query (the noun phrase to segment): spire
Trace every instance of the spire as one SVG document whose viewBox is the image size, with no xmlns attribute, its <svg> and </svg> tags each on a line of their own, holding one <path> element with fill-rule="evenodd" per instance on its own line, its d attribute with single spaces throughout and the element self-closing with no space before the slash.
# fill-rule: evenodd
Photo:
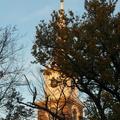
<svg viewBox="0 0 120 120">
<path fill-rule="evenodd" d="M 60 0 L 60 17 L 59 26 L 60 28 L 65 27 L 65 21 L 63 17 L 64 15 L 64 5 L 63 4 L 64 0 Z"/>
<path fill-rule="evenodd" d="M 63 4 L 64 0 L 60 0 L 61 4 L 60 5 L 60 10 L 64 10 L 64 8 Z"/>
</svg>

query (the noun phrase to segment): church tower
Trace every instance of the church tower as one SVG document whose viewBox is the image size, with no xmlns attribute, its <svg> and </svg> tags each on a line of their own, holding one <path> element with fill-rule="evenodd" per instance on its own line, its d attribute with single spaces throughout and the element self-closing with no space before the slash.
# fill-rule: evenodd
<svg viewBox="0 0 120 120">
<path fill-rule="evenodd" d="M 83 110 L 84 106 L 80 101 L 79 103 L 78 94 L 78 90 L 73 84 L 71 79 L 61 75 L 59 72 L 50 70 L 49 69 L 45 69 L 45 71 L 46 71 L 44 75 L 45 77 L 45 96 L 44 101 L 41 101 L 37 102 L 37 104 L 43 107 L 48 109 L 52 112 L 59 116 L 65 120 L 82 120 L 83 118 Z M 54 118 L 50 113 L 43 110 L 38 110 L 38 120 L 57 120 L 59 119 Z M 59 23 L 59 27 L 61 30 L 61 27 L 65 27 L 65 21 L 63 19 L 64 12 L 64 8 L 63 4 L 64 0 L 60 0 L 60 13 L 59 18 L 60 16 Z M 51 74 L 46 74 L 47 72 L 47 71 Z"/>
</svg>

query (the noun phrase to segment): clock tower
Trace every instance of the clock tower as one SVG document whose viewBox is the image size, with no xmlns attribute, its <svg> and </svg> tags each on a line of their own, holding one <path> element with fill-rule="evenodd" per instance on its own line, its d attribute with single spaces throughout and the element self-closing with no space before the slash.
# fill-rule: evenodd
<svg viewBox="0 0 120 120">
<path fill-rule="evenodd" d="M 65 120 L 82 120 L 83 118 L 83 110 L 84 106 L 80 101 L 79 103 L 78 94 L 78 90 L 74 85 L 71 79 L 66 77 L 67 76 L 62 75 L 59 72 L 48 69 L 45 69 L 44 75 L 45 79 L 45 96 L 44 101 L 41 101 L 37 102 L 37 104 L 45 108 L 46 108 L 52 112 L 59 116 Z M 58 120 L 48 112 L 47 112 L 43 110 L 39 109 L 41 110 L 38 110 L 38 120 Z M 63 18 L 62 16 L 64 13 L 64 8 L 63 4 L 64 0 L 60 0 L 61 5 L 60 6 L 60 17 L 59 28 L 64 27 L 65 25 L 65 21 L 61 18 Z"/>
</svg>

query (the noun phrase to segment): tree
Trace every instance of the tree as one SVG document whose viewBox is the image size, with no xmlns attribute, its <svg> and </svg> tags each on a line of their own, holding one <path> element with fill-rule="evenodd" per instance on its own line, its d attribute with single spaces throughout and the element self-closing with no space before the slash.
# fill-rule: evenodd
<svg viewBox="0 0 120 120">
<path fill-rule="evenodd" d="M 15 101 L 15 97 L 20 97 L 18 93 L 16 93 L 15 89 L 12 88 L 17 88 L 17 86 L 24 85 L 25 85 L 21 78 L 23 71 L 23 66 L 21 61 L 22 59 L 20 55 L 20 52 L 23 48 L 23 46 L 21 46 L 18 44 L 18 40 L 24 36 L 15 35 L 16 30 L 17 32 L 16 26 L 12 27 L 8 26 L 4 28 L 0 28 L 0 108 L 2 112 L 5 107 L 6 107 L 8 112 L 9 113 L 7 117 L 12 114 L 13 115 L 14 114 L 14 118 L 16 113 L 19 114 L 18 109 L 22 111 L 23 110 L 28 110 L 22 106 L 18 106 L 16 102 L 14 102 Z M 6 118 L 7 120 L 13 118 L 9 117 L 11 118 Z M 13 109 L 16 109 L 15 113 L 13 110 Z M 14 105 L 13 106 L 13 101 L 14 103 Z M 17 116 L 19 119 L 18 115 Z M 11 106 L 12 108 L 10 108 Z M 13 108 L 14 106 L 15 108 Z M 13 111 L 14 113 L 12 113 Z M 27 115 L 27 112 L 26 113 Z"/>
<path fill-rule="evenodd" d="M 25 120 L 34 119 L 31 117 L 35 117 L 33 116 L 34 114 L 34 110 L 29 108 L 27 108 L 24 106 L 19 104 L 17 100 L 20 99 L 18 100 L 22 101 L 25 99 L 21 96 L 20 92 L 17 92 L 15 88 L 10 88 L 9 91 L 9 95 L 5 96 L 7 100 L 5 104 L 4 102 L 4 107 L 3 111 L 5 111 L 5 118 L 2 119 L 5 120 Z"/>
<path fill-rule="evenodd" d="M 37 85 L 34 86 L 28 79 L 26 75 L 25 77 L 26 81 L 27 81 L 29 90 L 33 98 L 29 101 L 31 102 L 26 103 L 22 101 L 19 98 L 18 101 L 19 103 L 27 106 L 31 108 L 39 110 L 40 114 L 43 113 L 43 114 L 48 113 L 49 113 L 49 117 L 54 119 L 55 120 L 64 120 L 66 119 L 62 119 L 64 118 L 60 116 L 61 111 L 64 109 L 66 102 L 66 97 L 67 96 L 62 97 L 62 96 L 64 93 L 62 89 L 58 89 L 61 91 L 60 95 L 58 99 L 56 99 L 56 97 L 53 93 L 50 97 L 49 93 L 51 93 L 51 92 L 48 87 L 47 85 L 46 87 L 44 80 L 42 76 L 41 76 L 40 77 L 38 80 L 37 78 L 38 83 L 37 81 Z M 53 112 L 53 109 L 51 109 L 51 104 L 52 102 L 52 107 L 54 106 L 55 108 Z M 62 100 L 63 98 L 65 101 L 65 102 L 63 102 L 60 106 L 60 104 Z M 51 96 L 52 96 L 55 101 L 51 100 Z M 45 116 L 41 117 L 43 118 L 40 117 L 40 119 L 47 119 L 43 117 Z M 42 77 L 42 79 L 40 78 Z M 50 92 L 47 92 L 48 91 Z"/>
<path fill-rule="evenodd" d="M 39 78 L 37 79 L 38 83 L 34 86 L 29 82 L 27 77 L 25 76 L 26 79 L 28 83 L 29 92 L 30 91 L 33 97 L 34 98 L 29 101 L 31 102 L 25 103 L 19 100 L 18 101 L 18 102 L 29 107 L 36 109 L 38 109 L 38 119 L 41 120 L 48 119 L 53 120 L 72 120 L 76 118 L 83 119 L 83 114 L 82 116 L 84 105 L 80 102 L 79 101 L 77 88 L 75 88 L 75 87 L 71 89 L 70 84 L 71 86 L 71 81 L 64 77 L 64 78 L 59 75 L 59 73 L 57 74 L 53 70 L 52 76 L 46 75 L 46 80 Z M 56 81 L 58 81 L 57 87 L 53 82 Z M 57 76 L 53 78 L 51 77 L 55 75 Z M 67 83 L 65 82 L 66 80 L 67 82 Z M 38 89 L 39 88 L 41 89 Z"/>
<path fill-rule="evenodd" d="M 56 71 L 56 70 L 64 76 L 64 75 L 72 80 L 75 85 L 79 91 L 86 93 L 88 96 L 88 100 L 85 102 L 88 108 L 88 112 L 87 117 L 93 120 L 116 120 L 120 118 L 120 114 L 119 110 L 120 106 L 120 64 L 120 22 L 120 13 L 114 14 L 115 7 L 118 0 L 85 0 L 85 8 L 87 12 L 84 13 L 81 19 L 79 16 L 75 16 L 72 11 L 69 12 L 69 16 L 65 15 L 62 16 L 65 22 L 65 26 L 61 28 L 59 23 L 60 21 L 59 17 L 59 13 L 53 11 L 52 19 L 48 24 L 43 21 L 36 27 L 36 39 L 32 49 L 32 54 L 36 59 L 33 63 L 39 63 L 44 66 L 48 68 Z"/>
</svg>

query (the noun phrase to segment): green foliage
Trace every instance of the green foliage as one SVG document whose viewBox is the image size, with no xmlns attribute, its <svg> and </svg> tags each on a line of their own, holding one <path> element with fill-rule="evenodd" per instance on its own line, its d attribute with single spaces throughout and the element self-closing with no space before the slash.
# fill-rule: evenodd
<svg viewBox="0 0 120 120">
<path fill-rule="evenodd" d="M 120 46 L 120 13 L 114 14 L 115 7 L 117 0 L 85 0 L 85 8 L 87 12 L 81 17 L 75 16 L 71 10 L 69 13 L 69 17 L 66 15 L 62 16 L 66 24 L 61 29 L 59 26 L 60 17 L 59 19 L 59 13 L 53 12 L 52 16 L 52 20 L 47 24 L 43 21 L 38 25 L 36 33 L 36 40 L 33 46 L 32 51 L 32 55 L 36 58 L 35 63 L 39 63 L 54 70 L 57 70 L 67 77 L 74 81 L 75 84 L 79 91 L 86 93 L 88 95 L 88 99 L 85 104 L 86 104 L 88 112 L 87 116 L 92 120 L 116 120 L 120 119 L 120 115 L 118 110 L 120 105 Z"/>
</svg>

